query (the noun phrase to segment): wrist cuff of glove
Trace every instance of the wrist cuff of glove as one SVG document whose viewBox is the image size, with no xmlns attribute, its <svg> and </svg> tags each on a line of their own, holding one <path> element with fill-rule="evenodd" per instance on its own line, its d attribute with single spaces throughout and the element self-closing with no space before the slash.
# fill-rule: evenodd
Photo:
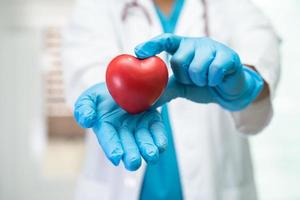
<svg viewBox="0 0 300 200">
<path fill-rule="evenodd" d="M 264 82 L 261 76 L 256 72 L 249 68 L 244 66 L 243 68 L 245 76 L 245 80 L 247 84 L 247 89 L 240 95 L 234 98 L 227 99 L 222 95 L 220 93 L 216 87 L 210 88 L 210 90 L 216 102 L 222 106 L 224 108 L 231 111 L 237 111 L 241 110 L 245 108 L 255 100 L 262 90 L 263 88 Z"/>
</svg>

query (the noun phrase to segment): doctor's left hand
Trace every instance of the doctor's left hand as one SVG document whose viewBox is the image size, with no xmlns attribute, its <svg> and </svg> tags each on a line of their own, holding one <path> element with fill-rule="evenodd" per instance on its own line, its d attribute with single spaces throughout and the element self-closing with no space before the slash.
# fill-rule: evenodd
<svg viewBox="0 0 300 200">
<path fill-rule="evenodd" d="M 143 157 L 146 162 L 151 163 L 158 162 L 159 154 L 165 150 L 167 145 L 167 138 L 164 126 L 159 112 L 154 109 L 150 110 L 138 115 L 130 115 L 119 107 L 112 98 L 107 89 L 105 83 L 101 83 L 93 86 L 85 91 L 78 99 L 75 104 L 74 116 L 79 125 L 84 128 L 92 128 L 97 137 L 99 143 L 108 159 L 115 165 L 118 165 L 122 158 L 122 160 L 127 170 L 133 171 L 138 169 L 141 165 L 141 157 Z"/>
<path fill-rule="evenodd" d="M 170 63 L 173 73 L 174 80 L 169 81 L 165 94 L 172 94 L 167 90 L 172 87 L 172 91 L 181 90 L 185 92 L 179 92 L 179 96 L 199 103 L 217 103 L 227 110 L 234 111 L 242 110 L 252 103 L 259 95 L 264 85 L 262 77 L 255 71 L 241 63 L 239 56 L 234 50 L 223 44 L 206 37 L 192 38 L 194 37 L 184 37 L 171 34 L 162 34 L 139 45 L 135 49 L 136 56 L 142 59 L 156 55 L 164 51 L 171 55 Z M 172 100 L 172 96 L 168 99 Z M 175 99 L 177 97 L 173 95 Z"/>
</svg>

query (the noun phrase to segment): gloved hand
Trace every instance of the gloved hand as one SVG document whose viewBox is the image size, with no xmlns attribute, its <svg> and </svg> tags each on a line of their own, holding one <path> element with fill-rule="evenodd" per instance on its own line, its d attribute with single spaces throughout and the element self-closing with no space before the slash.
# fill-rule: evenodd
<svg viewBox="0 0 300 200">
<path fill-rule="evenodd" d="M 218 103 L 224 108 L 231 111 L 235 111 L 243 109 L 256 99 L 263 87 L 263 80 L 256 72 L 242 64 L 237 53 L 228 47 L 220 43 L 206 37 L 200 38 L 194 38 L 182 37 L 171 34 L 163 34 L 137 46 L 135 50 L 137 57 L 143 59 L 161 53 L 163 50 L 172 55 L 170 62 L 176 81 L 170 81 L 168 87 L 176 91 L 175 87 L 179 87 L 182 92 L 174 92 L 183 97 L 196 102 L 205 103 Z M 161 98 L 157 104 L 172 100 L 175 96 L 166 90 L 165 94 Z"/>
<path fill-rule="evenodd" d="M 100 83 L 86 90 L 78 99 L 75 104 L 74 116 L 79 125 L 84 128 L 92 128 L 98 139 L 100 145 L 104 151 L 107 157 L 114 165 L 118 165 L 121 159 L 123 160 L 126 169 L 133 171 L 139 168 L 141 164 L 141 156 L 148 162 L 152 163 L 157 161 L 159 157 L 159 153 L 165 151 L 167 144 L 167 138 L 164 126 L 159 112 L 154 109 L 149 110 L 139 115 L 130 115 L 119 107 L 112 98 L 107 89 L 105 83 Z"/>
</svg>

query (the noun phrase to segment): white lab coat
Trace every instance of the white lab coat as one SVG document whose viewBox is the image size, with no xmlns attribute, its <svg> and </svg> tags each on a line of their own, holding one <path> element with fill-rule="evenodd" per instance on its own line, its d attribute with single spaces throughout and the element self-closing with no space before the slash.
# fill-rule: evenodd
<svg viewBox="0 0 300 200">
<path fill-rule="evenodd" d="M 261 12 L 248 0 L 207 0 L 210 36 L 214 39 L 227 44 L 238 52 L 243 63 L 254 65 L 270 87 L 271 97 L 251 105 L 245 110 L 233 113 L 229 112 L 214 104 L 197 104 L 184 99 L 177 99 L 169 104 L 169 109 L 180 172 L 184 198 L 188 200 L 202 199 L 207 200 L 256 200 L 256 193 L 251 160 L 247 135 L 257 133 L 263 129 L 269 122 L 273 113 L 271 100 L 279 78 L 279 66 L 278 39 L 269 22 Z M 125 53 L 132 53 L 135 45 L 161 33 L 162 29 L 151 0 L 139 0 L 149 13 L 152 21 L 150 25 L 143 11 L 138 8 L 130 8 L 126 21 L 122 22 L 121 17 L 125 4 L 131 0 L 79 0 L 70 23 L 66 28 L 64 35 L 64 45 L 63 56 L 67 97 L 71 105 L 83 90 L 94 84 L 105 80 L 105 69 L 109 61 L 118 54 Z M 145 169 L 145 163 L 137 172 L 127 172 L 122 164 L 118 167 L 114 167 L 105 157 L 91 130 L 87 132 L 87 151 L 82 173 L 79 179 L 76 194 L 76 199 L 89 200 L 108 200 L 112 199 L 133 200 L 138 198 Z M 200 0 L 186 0 L 175 32 L 179 35 L 200 37 L 204 35 L 203 7 Z"/>
</svg>

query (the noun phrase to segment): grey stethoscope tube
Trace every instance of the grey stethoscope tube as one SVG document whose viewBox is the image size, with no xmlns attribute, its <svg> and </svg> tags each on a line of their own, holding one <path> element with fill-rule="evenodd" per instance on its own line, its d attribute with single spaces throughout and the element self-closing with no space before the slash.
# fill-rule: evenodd
<svg viewBox="0 0 300 200">
<path fill-rule="evenodd" d="M 149 13 L 145 7 L 138 2 L 138 0 L 133 0 L 130 2 L 126 3 L 122 12 L 122 21 L 125 22 L 126 20 L 130 9 L 135 8 L 141 9 L 147 19 L 149 24 L 152 25 L 152 20 Z M 205 35 L 208 36 L 209 36 L 208 16 L 208 13 L 207 0 L 201 0 L 203 7 L 203 11 L 204 27 Z"/>
</svg>

